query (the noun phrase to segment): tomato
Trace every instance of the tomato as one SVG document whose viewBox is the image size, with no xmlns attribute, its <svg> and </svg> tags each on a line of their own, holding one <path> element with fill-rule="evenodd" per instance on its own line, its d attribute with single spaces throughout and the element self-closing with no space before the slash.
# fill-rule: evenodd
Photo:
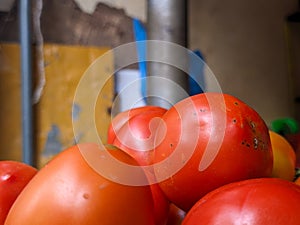
<svg viewBox="0 0 300 225">
<path fill-rule="evenodd" d="M 136 108 L 135 115 L 132 115 L 120 128 L 115 131 L 115 138 L 113 144 L 129 154 L 130 155 L 137 160 L 140 165 L 146 166 L 152 164 L 152 159 L 154 139 L 154 134 L 161 119 L 160 120 L 161 116 L 167 111 L 165 109 L 158 107 L 145 107 L 141 108 Z M 153 196 L 155 209 L 155 217 L 156 225 L 164 225 L 167 219 L 169 208 L 169 202 L 168 200 L 157 183 L 153 183 L 155 184 L 151 184 L 151 188 Z M 149 177 L 150 180 L 154 178 Z M 145 111 L 140 111 L 142 109 Z"/>
<path fill-rule="evenodd" d="M 155 225 L 165 225 L 167 221 L 169 216 L 170 204 L 169 200 L 166 197 L 161 189 L 157 183 L 155 184 L 151 184 L 150 186 L 152 194 L 154 207 L 154 215 Z"/>
<path fill-rule="evenodd" d="M 161 120 L 161 117 L 165 114 L 166 110 L 164 109 L 157 110 L 153 110 L 140 112 L 140 113 L 128 119 L 128 121 L 124 123 L 122 127 L 116 132 L 116 137 L 112 144 L 118 147 L 125 151 L 138 161 L 142 165 L 149 165 L 153 163 L 152 157 L 153 153 L 155 132 Z"/>
<path fill-rule="evenodd" d="M 170 204 L 170 208 L 168 216 L 167 224 L 165 225 L 181 225 L 182 222 L 186 214 L 186 213 L 175 205 L 174 204 Z"/>
<path fill-rule="evenodd" d="M 272 224 L 281 225 L 289 224 L 290 225 L 299 225 L 300 217 L 300 209 L 299 205 L 300 199 L 300 187 L 296 185 L 292 182 L 277 178 L 259 178 L 255 179 L 250 179 L 225 185 L 209 193 L 198 201 L 187 214 L 181 225 L 196 225 L 235 224 L 260 225 Z"/>
<path fill-rule="evenodd" d="M 251 178 L 266 177 L 270 177 L 272 172 L 273 157 L 268 129 L 264 121 L 257 112 L 248 105 L 235 97 L 227 94 L 215 93 L 206 93 L 192 96 L 185 99 L 177 103 L 166 112 L 162 118 L 162 122 L 157 129 L 156 136 L 158 140 L 155 144 L 154 156 L 155 174 L 160 186 L 170 201 L 186 212 L 203 196 L 214 189 L 228 183 Z"/>
<path fill-rule="evenodd" d="M 0 162 L 0 224 L 4 224 L 4 222 L 9 210 L 16 199 L 23 189 L 32 178 L 37 172 L 37 169 L 31 166 L 21 162 L 17 161 L 4 160 Z"/>
<path fill-rule="evenodd" d="M 291 181 L 293 181 L 295 176 L 296 160 L 296 156 L 295 152 L 293 148 L 287 140 L 282 136 L 272 131 L 270 131 L 270 136 L 273 153 L 273 168 L 272 177 L 275 177 L 285 179 Z"/>
<path fill-rule="evenodd" d="M 28 184 L 13 205 L 7 217 L 5 225 L 26 225 L 41 224 L 46 225 L 50 224 L 61 225 L 69 224 L 76 225 L 93 225 L 97 224 L 106 225 L 114 225 L 118 224 L 127 225 L 154 225 L 154 213 L 152 196 L 151 191 L 149 186 L 132 186 L 120 183 L 119 182 L 120 175 L 130 177 L 124 170 L 121 175 L 115 172 L 119 168 L 109 167 L 107 152 L 111 156 L 123 163 L 130 165 L 137 165 L 137 163 L 127 154 L 112 146 L 105 146 L 106 150 L 96 144 L 81 144 L 69 148 L 60 153 L 44 167 L 40 171 Z M 106 170 L 106 175 L 98 172 L 103 169 Z"/>
<path fill-rule="evenodd" d="M 167 110 L 158 106 L 146 105 L 148 106 L 143 106 L 134 108 L 121 112 L 114 117 L 111 122 L 108 129 L 107 142 L 109 144 L 113 144 L 113 142 L 119 129 L 132 117 L 139 114 L 143 112 L 149 111 L 153 111 L 164 112 Z"/>
</svg>

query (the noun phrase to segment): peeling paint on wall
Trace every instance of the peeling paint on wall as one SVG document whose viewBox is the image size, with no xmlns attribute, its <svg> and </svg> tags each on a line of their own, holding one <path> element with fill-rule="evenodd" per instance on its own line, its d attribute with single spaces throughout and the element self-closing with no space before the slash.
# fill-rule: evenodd
<svg viewBox="0 0 300 225">
<path fill-rule="evenodd" d="M 73 121 L 76 121 L 78 119 L 80 111 L 81 111 L 81 107 L 77 104 L 75 103 L 73 104 L 72 117 Z"/>
<path fill-rule="evenodd" d="M 111 7 L 117 8 L 120 9 L 124 9 L 127 15 L 134 18 L 137 18 L 145 22 L 146 21 L 147 7 L 146 0 L 74 0 L 83 11 L 87 13 L 91 14 L 94 12 L 96 7 L 98 3 L 103 3 Z"/>
<path fill-rule="evenodd" d="M 102 55 L 111 48 L 105 47 L 77 46 L 50 44 L 44 44 L 43 48 L 45 63 L 45 74 L 47 82 L 44 87 L 43 94 L 38 103 L 34 105 L 35 118 L 37 157 L 38 160 L 37 165 L 39 168 L 46 164 L 49 160 L 59 152 L 73 145 L 78 142 L 83 142 L 89 139 L 90 132 L 92 124 L 80 124 L 79 116 L 90 117 L 95 117 L 98 127 L 98 135 L 102 140 L 106 140 L 108 126 L 111 118 L 107 109 L 112 106 L 114 91 L 113 79 L 109 79 L 99 95 L 99 100 L 95 106 L 95 114 L 87 113 L 88 104 L 92 104 L 86 96 L 83 104 L 73 104 L 75 91 L 81 78 L 89 66 Z M 3 131 L 0 137 L 1 144 L 0 155 L 0 159 L 4 159 L 21 160 L 22 152 L 21 114 L 20 89 L 20 71 L 19 56 L 20 50 L 18 44 L 1 43 L 0 54 L 0 101 L 1 105 L 0 116 L 0 129 Z M 86 90 L 98 92 L 98 82 L 107 78 L 107 74 L 113 75 L 113 57 L 104 62 L 105 69 L 98 68 L 93 77 L 95 87 L 87 86 Z M 82 129 L 74 137 L 73 122 Z"/>
<path fill-rule="evenodd" d="M 113 58 L 111 61 L 103 62 L 110 69 L 106 70 L 99 67 L 91 77 L 91 82 L 95 85 L 84 87 L 87 93 L 82 93 L 84 100 L 82 104 L 77 104 L 74 100 L 75 92 L 82 77 L 91 64 L 109 49 L 107 48 L 76 46 L 59 45 L 53 44 L 48 44 L 44 46 L 44 55 L 46 63 L 45 72 L 47 81 L 42 97 L 37 105 L 40 121 L 38 129 L 40 130 L 38 140 L 39 149 L 44 153 L 47 143 L 51 145 L 49 142 L 49 134 L 54 146 L 51 151 L 46 152 L 50 154 L 41 154 L 40 161 L 40 165 L 44 165 L 49 159 L 58 152 L 53 149 L 58 147 L 58 141 L 63 149 L 68 148 L 76 143 L 90 140 L 91 126 L 95 126 L 95 124 L 82 124 L 79 118 L 82 116 L 86 118 L 92 118 L 97 115 L 96 121 L 101 119 L 101 126 L 98 131 L 99 137 L 105 141 L 110 117 L 107 112 L 106 108 L 111 106 L 113 98 L 113 88 L 112 79 L 108 81 L 106 86 L 99 95 L 100 103 L 95 105 L 95 114 L 89 113 L 87 110 L 92 103 L 88 97 L 89 92 L 99 92 L 98 88 L 98 84 L 102 79 L 106 79 L 106 74 L 112 74 L 113 64 Z M 74 137 L 74 125 L 80 127 L 80 131 Z M 55 137 L 50 135 L 60 135 Z M 53 127 L 54 124 L 58 127 Z"/>
</svg>

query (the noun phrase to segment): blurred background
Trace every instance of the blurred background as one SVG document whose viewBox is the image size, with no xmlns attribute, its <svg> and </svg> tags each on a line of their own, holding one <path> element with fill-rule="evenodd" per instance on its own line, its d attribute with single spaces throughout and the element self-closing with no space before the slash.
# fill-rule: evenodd
<svg viewBox="0 0 300 225">
<path fill-rule="evenodd" d="M 83 130 L 79 137 L 74 137 L 72 122 L 80 115 L 84 115 L 85 109 L 89 103 L 88 99 L 81 105 L 73 105 L 75 91 L 81 77 L 94 60 L 112 49 L 124 44 L 138 40 L 155 39 L 171 41 L 179 44 L 198 54 L 206 63 L 217 79 L 223 92 L 236 96 L 254 108 L 263 118 L 269 127 L 275 119 L 290 118 L 300 121 L 300 31 L 299 0 L 251 0 L 228 0 L 224 1 L 208 0 L 167 1 L 143 0 L 56 0 L 47 1 L 32 0 L 29 4 L 30 36 L 32 76 L 32 97 L 31 101 L 32 111 L 32 132 L 28 136 L 32 139 L 29 145 L 32 151 L 26 160 L 39 166 L 45 164 L 53 155 L 79 141 L 87 140 L 89 135 L 89 124 L 82 124 Z M 21 18 L 21 0 L 0 0 L 0 122 L 1 136 L 0 159 L 9 159 L 24 160 L 22 122 L 22 75 L 21 38 L 21 27 L 24 22 Z M 113 106 L 121 111 L 129 107 L 128 95 L 114 106 L 114 98 L 121 87 L 131 80 L 143 75 L 143 65 L 132 65 L 117 73 L 105 82 L 105 87 L 99 96 L 99 101 L 96 107 L 96 120 L 102 125 L 97 128 L 102 141 L 106 139 L 106 130 L 110 121 Z M 117 62 L 113 57 L 107 57 L 102 71 L 97 72 L 104 78 L 114 73 L 114 68 Z M 141 99 L 143 83 L 132 89 L 133 98 Z M 98 90 L 95 77 L 95 87 L 85 88 Z M 167 26 L 167 34 L 160 31 Z"/>
</svg>

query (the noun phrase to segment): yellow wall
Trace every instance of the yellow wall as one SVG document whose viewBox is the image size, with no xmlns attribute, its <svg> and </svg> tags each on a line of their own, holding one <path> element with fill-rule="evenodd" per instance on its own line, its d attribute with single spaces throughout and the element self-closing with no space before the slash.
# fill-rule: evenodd
<svg viewBox="0 0 300 225">
<path fill-rule="evenodd" d="M 20 113 L 21 109 L 20 94 L 20 84 L 21 86 L 20 76 L 19 49 L 17 45 L 7 45 L 1 44 L 0 47 L 0 105 L 1 103 L 0 118 L 1 133 L 0 137 L 1 141 L 0 153 L 1 159 L 21 159 L 21 153 L 20 151 L 22 139 L 21 138 L 21 117 Z"/>
<path fill-rule="evenodd" d="M 44 53 L 44 65 L 46 82 L 43 88 L 42 96 L 34 107 L 35 114 L 36 144 L 37 156 L 38 160 L 37 164 L 39 167 L 43 165 L 54 155 L 75 143 L 72 121 L 72 108 L 75 91 L 81 78 L 85 73 L 89 66 L 100 56 L 107 52 L 110 49 L 106 47 L 101 48 L 97 47 L 71 46 L 51 44 L 45 44 L 43 49 Z M 1 142 L 0 159 L 8 159 L 21 160 L 22 156 L 21 111 L 21 102 L 20 89 L 21 85 L 19 53 L 19 46 L 16 44 L 2 44 L 0 50 L 0 97 L 1 103 L 0 118 L 1 134 L 0 138 Z M 110 115 L 109 110 L 111 106 L 113 97 L 113 79 L 109 79 L 105 84 L 98 97 L 94 115 L 85 115 L 86 108 L 93 103 L 88 99 L 75 107 L 75 117 L 82 115 L 92 117 L 96 115 L 97 128 L 101 139 L 106 141 L 106 132 L 110 119 Z M 99 79 L 105 79 L 111 75 L 113 70 L 113 61 L 112 57 L 106 57 L 100 62 L 106 66 L 98 66 L 95 77 L 95 85 L 86 87 L 87 91 L 99 92 L 97 82 L 99 83 Z M 86 129 L 77 140 L 81 142 L 88 140 L 89 133 L 85 123 L 81 125 Z M 41 75 L 35 72 L 34 76 L 37 81 Z"/>
</svg>

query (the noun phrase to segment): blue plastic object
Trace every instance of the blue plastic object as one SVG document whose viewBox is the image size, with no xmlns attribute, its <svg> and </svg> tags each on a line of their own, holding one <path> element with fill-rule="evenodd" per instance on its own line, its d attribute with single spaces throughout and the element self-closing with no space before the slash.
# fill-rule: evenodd
<svg viewBox="0 0 300 225">
<path fill-rule="evenodd" d="M 147 64 L 146 60 L 147 48 L 145 40 L 147 40 L 147 33 L 145 28 L 141 21 L 135 18 L 133 20 L 134 37 L 136 42 L 137 50 L 138 63 L 141 76 L 141 93 L 145 102 L 147 95 L 147 85 L 146 81 L 147 71 Z M 196 50 L 191 53 L 195 54 L 202 59 L 203 63 L 199 65 L 199 61 L 195 62 L 195 57 L 190 57 L 190 69 L 188 81 L 189 89 L 189 95 L 193 95 L 203 93 L 205 89 L 204 70 L 204 64 L 205 66 L 204 58 L 200 50 Z"/>
<path fill-rule="evenodd" d="M 188 80 L 189 90 L 189 95 L 193 95 L 201 93 L 203 93 L 205 89 L 204 70 L 204 64 L 205 66 L 204 58 L 200 50 L 196 50 L 192 52 L 202 59 L 203 63 L 199 65 L 199 61 L 195 62 L 194 63 L 195 58 L 194 57 L 190 57 L 190 75 Z"/>
</svg>

